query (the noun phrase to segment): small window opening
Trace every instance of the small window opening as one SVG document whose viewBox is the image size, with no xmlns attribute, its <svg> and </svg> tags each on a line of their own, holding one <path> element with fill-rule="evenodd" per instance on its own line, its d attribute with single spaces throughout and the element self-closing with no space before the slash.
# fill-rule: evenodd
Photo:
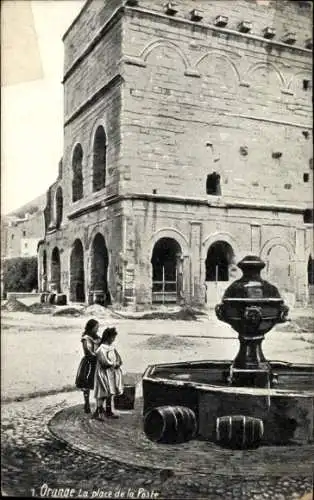
<svg viewBox="0 0 314 500">
<path fill-rule="evenodd" d="M 314 221 L 314 210 L 312 209 L 306 209 L 304 212 L 303 217 L 304 223 L 313 223 Z"/>
<path fill-rule="evenodd" d="M 12 234 L 11 237 L 12 241 L 14 238 L 14 234 Z"/>
<path fill-rule="evenodd" d="M 24 229 L 23 233 L 23 237 L 27 236 L 26 235 L 26 231 Z"/>
<path fill-rule="evenodd" d="M 309 173 L 304 173 L 303 176 L 303 180 L 305 183 L 309 182 Z"/>
<path fill-rule="evenodd" d="M 304 79 L 303 82 L 303 90 L 305 90 L 305 91 L 309 89 L 310 83 L 310 81 L 306 79 Z"/>
<path fill-rule="evenodd" d="M 217 172 L 213 172 L 213 173 L 208 175 L 207 177 L 206 184 L 206 193 L 209 195 L 221 195 L 220 176 Z"/>
</svg>

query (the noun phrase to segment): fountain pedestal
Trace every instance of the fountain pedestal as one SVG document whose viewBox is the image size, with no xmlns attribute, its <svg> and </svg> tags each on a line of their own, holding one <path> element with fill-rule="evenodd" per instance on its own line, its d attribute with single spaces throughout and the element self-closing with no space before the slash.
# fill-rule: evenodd
<svg viewBox="0 0 314 500">
<path fill-rule="evenodd" d="M 231 365 L 227 380 L 230 384 L 242 386 L 269 387 L 277 383 L 277 376 L 272 371 L 270 363 L 266 359 L 262 350 L 262 344 L 265 334 L 272 329 L 275 324 L 286 321 L 288 309 L 280 295 L 277 288 L 261 278 L 260 273 L 265 266 L 264 262 L 257 256 L 247 256 L 237 265 L 243 271 L 243 276 L 228 287 L 223 297 L 221 304 L 217 305 L 215 310 L 218 319 L 229 324 L 238 332 L 240 345 L 239 352 Z"/>
</svg>

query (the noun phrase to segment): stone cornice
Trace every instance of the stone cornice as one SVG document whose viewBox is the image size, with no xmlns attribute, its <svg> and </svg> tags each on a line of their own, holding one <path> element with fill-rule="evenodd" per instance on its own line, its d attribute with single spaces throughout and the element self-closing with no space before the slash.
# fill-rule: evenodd
<svg viewBox="0 0 314 500">
<path fill-rule="evenodd" d="M 221 197 L 217 197 L 209 196 L 205 198 L 187 197 L 168 195 L 157 195 L 145 193 L 127 193 L 123 195 L 117 195 L 111 196 L 102 200 L 96 200 L 88 202 L 83 206 L 72 211 L 67 216 L 70 220 L 75 219 L 87 213 L 93 212 L 102 208 L 107 207 L 125 200 L 144 201 L 173 204 L 182 205 L 205 206 L 213 208 L 224 209 L 235 209 L 280 212 L 302 214 L 307 206 L 286 205 L 282 204 L 244 201 L 229 201 Z"/>
<path fill-rule="evenodd" d="M 193 29 L 198 28 L 204 31 L 210 31 L 224 35 L 230 35 L 240 39 L 254 40 L 259 42 L 267 48 L 272 47 L 297 53 L 300 55 L 308 56 L 312 58 L 312 50 L 303 47 L 291 45 L 271 39 L 267 39 L 261 36 L 255 35 L 251 33 L 244 33 L 234 30 L 228 28 L 218 27 L 211 24 L 206 24 L 206 21 L 198 22 L 192 21 L 186 18 L 178 17 L 171 17 L 163 13 L 148 9 L 139 7 L 140 6 L 135 7 L 125 6 L 124 9 L 127 14 L 131 15 L 135 13 L 144 17 L 154 17 L 167 22 L 171 22 L 173 24 L 179 24 L 193 27 Z"/>
<path fill-rule="evenodd" d="M 87 109 L 93 105 L 98 101 L 111 89 L 115 86 L 121 84 L 123 81 L 122 75 L 118 74 L 113 77 L 113 78 L 97 91 L 90 97 L 75 111 L 64 121 L 64 128 L 68 125 L 82 113 Z"/>
<path fill-rule="evenodd" d="M 119 6 L 112 14 L 108 20 L 91 41 L 65 72 L 62 83 L 64 83 L 75 70 L 81 62 L 95 47 L 105 35 L 121 18 L 123 14 L 132 15 L 136 14 L 148 17 L 154 17 L 166 22 L 184 25 L 202 30 L 215 32 L 217 34 L 233 36 L 240 39 L 254 40 L 260 43 L 269 49 L 271 47 L 289 51 L 299 55 L 308 56 L 312 58 L 312 50 L 298 46 L 290 45 L 271 39 L 265 39 L 264 37 L 248 33 L 244 33 L 231 29 L 219 27 L 203 22 L 197 22 L 181 17 L 170 17 L 160 12 L 144 8 L 127 6 Z M 64 40 L 72 27 L 77 21 L 91 0 L 87 0 L 82 10 L 70 26 L 63 38 Z M 137 61 L 142 65 L 141 61 L 136 56 Z"/>
</svg>

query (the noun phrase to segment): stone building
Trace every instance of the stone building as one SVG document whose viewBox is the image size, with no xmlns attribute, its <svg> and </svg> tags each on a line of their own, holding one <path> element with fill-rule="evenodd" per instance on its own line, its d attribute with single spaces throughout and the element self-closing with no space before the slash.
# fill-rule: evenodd
<svg viewBox="0 0 314 500">
<path fill-rule="evenodd" d="M 245 253 L 254 252 L 266 261 L 264 277 L 275 283 L 291 302 L 307 302 L 312 275 L 312 191 L 313 171 L 312 148 L 312 81 L 311 1 L 272 0 L 181 0 L 176 4 L 162 0 L 88 0 L 64 36 L 64 153 L 57 180 L 49 190 L 46 211 L 46 233 L 38 252 L 40 276 L 48 276 L 47 286 L 41 278 L 42 288 L 52 286 L 67 294 L 71 302 L 101 300 L 138 305 L 167 302 L 215 304 L 227 285 L 237 274 L 233 264 Z"/>
<path fill-rule="evenodd" d="M 44 210 L 46 203 L 46 194 L 40 196 L 11 213 L 2 216 L 1 223 L 1 258 L 6 259 L 22 257 L 37 257 L 37 248 L 39 241 L 43 239 L 45 234 L 44 219 Z"/>
</svg>

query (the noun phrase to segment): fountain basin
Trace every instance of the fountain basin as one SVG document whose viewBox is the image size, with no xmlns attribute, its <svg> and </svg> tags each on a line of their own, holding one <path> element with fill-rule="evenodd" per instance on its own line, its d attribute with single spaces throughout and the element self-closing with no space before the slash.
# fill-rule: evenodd
<svg viewBox="0 0 314 500">
<path fill-rule="evenodd" d="M 225 375 L 230 368 L 231 361 L 199 361 L 152 365 L 147 368 L 143 377 L 144 416 L 151 409 L 165 405 L 175 405 L 186 406 L 194 411 L 197 419 L 198 429 L 198 438 L 216 442 L 216 425 L 218 417 L 242 415 L 262 419 L 264 430 L 261 444 L 274 444 L 278 445 L 310 443 L 314 440 L 314 423 L 313 418 L 314 396 L 314 366 L 307 364 L 294 364 L 282 362 L 270 361 L 271 370 L 278 378 L 276 388 L 243 387 L 227 385 Z"/>
</svg>

